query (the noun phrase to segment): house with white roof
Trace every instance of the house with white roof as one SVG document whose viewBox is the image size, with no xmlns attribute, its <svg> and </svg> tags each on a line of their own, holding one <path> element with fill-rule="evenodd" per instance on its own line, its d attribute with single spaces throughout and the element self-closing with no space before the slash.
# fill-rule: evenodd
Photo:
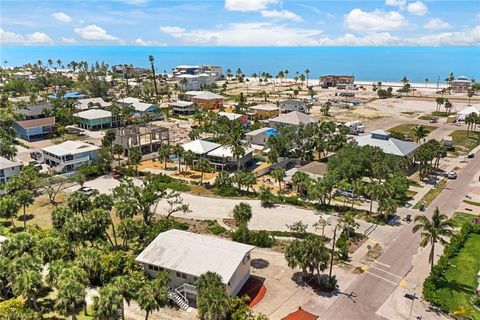
<svg viewBox="0 0 480 320">
<path fill-rule="evenodd" d="M 195 113 L 197 111 L 197 107 L 195 103 L 190 101 L 182 101 L 178 101 L 170 102 L 169 105 L 172 109 L 175 114 L 182 114 L 186 115 Z"/>
<path fill-rule="evenodd" d="M 155 105 L 150 103 L 138 102 L 134 102 L 134 103 L 130 105 L 133 107 L 133 114 L 135 117 L 143 119 L 148 118 L 148 119 L 153 120 L 163 119 L 163 113 L 161 112 L 159 107 Z"/>
<path fill-rule="evenodd" d="M 79 141 L 66 141 L 59 144 L 42 148 L 43 155 L 46 163 L 48 165 L 56 172 L 72 172 L 77 170 L 84 165 L 90 165 L 96 160 L 99 147 L 94 145 Z"/>
<path fill-rule="evenodd" d="M 217 143 L 211 142 L 204 140 L 198 139 L 196 140 L 190 141 L 181 145 L 184 151 L 189 151 L 193 152 L 196 156 L 196 159 L 206 156 L 208 152 L 220 147 L 221 145 Z"/>
<path fill-rule="evenodd" d="M 371 134 L 355 137 L 354 140 L 359 146 L 367 146 L 377 147 L 381 149 L 384 153 L 392 155 L 398 157 L 413 157 L 417 148 L 418 148 L 417 144 L 413 142 L 404 141 L 391 137 L 390 133 L 382 130 L 376 130 L 371 132 Z"/>
<path fill-rule="evenodd" d="M 274 118 L 270 120 L 270 126 L 277 128 L 283 126 L 293 126 L 297 127 L 299 126 L 317 122 L 317 120 L 302 112 L 294 111 L 284 114 L 280 114 L 279 116 Z"/>
<path fill-rule="evenodd" d="M 216 74 L 200 73 L 202 74 L 194 74 L 196 75 L 188 74 L 180 74 L 175 77 L 177 81 L 176 83 L 179 88 L 185 90 L 202 90 L 211 87 L 215 83 L 216 79 Z"/>
<path fill-rule="evenodd" d="M 13 161 L 7 159 L 3 157 L 0 157 L 0 184 L 2 184 L 6 182 L 12 177 L 18 175 L 21 171 L 23 165 L 21 162 Z"/>
<path fill-rule="evenodd" d="M 106 108 L 112 105 L 110 104 L 112 103 L 106 102 L 100 97 L 96 98 L 92 98 L 80 99 L 75 102 L 75 105 L 77 109 L 82 110 L 86 110 L 94 108 Z"/>
<path fill-rule="evenodd" d="M 132 103 L 140 102 L 140 99 L 132 97 L 126 97 L 121 99 L 120 99 L 116 101 L 117 105 L 120 107 L 124 107 L 134 104 Z"/>
<path fill-rule="evenodd" d="M 170 282 L 170 292 L 169 297 L 184 309 L 195 305 L 197 295 L 196 284 L 197 279 L 203 274 L 210 271 L 219 274 L 227 292 L 231 296 L 237 295 L 250 277 L 250 269 L 251 251 L 256 247 L 218 238 L 213 236 L 197 234 L 185 231 L 172 229 L 161 233 L 136 257 L 135 261 L 143 265 L 145 272 L 154 277 L 160 272 L 167 272 Z"/>
<path fill-rule="evenodd" d="M 267 128 L 262 128 L 248 132 L 245 135 L 247 142 L 249 142 L 252 146 L 256 145 L 260 146 L 264 146 L 268 145 L 268 141 L 271 136 L 275 136 L 278 134 L 277 129 L 269 127 L 265 127 Z"/>
<path fill-rule="evenodd" d="M 210 110 L 211 109 L 216 109 L 223 108 L 224 101 L 224 97 L 215 93 L 207 91 L 201 91 L 201 92 L 195 95 L 191 98 L 191 101 L 195 103 L 201 108 Z"/>
<path fill-rule="evenodd" d="M 229 112 L 218 112 L 218 116 L 221 116 L 225 117 L 230 121 L 234 121 L 242 118 L 242 116 L 244 115 L 235 113 Z"/>
<path fill-rule="evenodd" d="M 233 149 L 229 146 L 221 146 L 207 153 L 207 158 L 216 171 L 219 171 L 235 169 L 239 166 L 239 168 L 243 169 L 249 165 L 252 161 L 253 157 L 253 148 L 246 146 L 244 155 L 239 156 L 239 158 L 234 154 Z"/>
<path fill-rule="evenodd" d="M 279 102 L 279 109 L 283 112 L 299 111 L 302 112 L 306 111 L 307 105 L 307 103 L 300 100 L 288 99 L 289 100 L 284 100 Z"/>
<path fill-rule="evenodd" d="M 120 120 L 118 116 L 113 116 L 111 112 L 106 110 L 98 109 L 87 109 L 89 110 L 82 111 L 75 114 L 74 115 L 78 123 L 79 127 L 90 130 L 102 129 L 107 128 L 116 127 L 120 124 Z"/>
</svg>

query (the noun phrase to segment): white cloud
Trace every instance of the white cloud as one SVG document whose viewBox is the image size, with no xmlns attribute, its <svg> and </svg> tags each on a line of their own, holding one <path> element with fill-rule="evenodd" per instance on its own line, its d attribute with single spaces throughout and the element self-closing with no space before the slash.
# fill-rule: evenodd
<svg viewBox="0 0 480 320">
<path fill-rule="evenodd" d="M 417 2 L 410 3 L 408 4 L 407 9 L 410 13 L 418 16 L 422 16 L 426 14 L 428 11 L 428 9 L 426 5 L 421 1 L 415 1 Z"/>
<path fill-rule="evenodd" d="M 37 45 L 52 44 L 53 40 L 46 34 L 41 32 L 35 32 L 31 34 L 25 35 L 26 36 L 12 32 L 6 31 L 0 28 L 0 43 L 5 44 L 29 45 Z"/>
<path fill-rule="evenodd" d="M 185 31 L 185 29 L 180 27 L 172 26 L 160 26 L 160 31 L 169 34 L 180 33 L 184 33 Z"/>
<path fill-rule="evenodd" d="M 161 43 L 156 41 L 152 41 L 144 40 L 142 38 L 138 38 L 131 42 L 133 43 L 133 44 L 141 46 L 166 46 L 166 44 L 165 43 Z"/>
<path fill-rule="evenodd" d="M 347 28 L 353 31 L 369 33 L 371 32 L 386 31 L 398 29 L 406 25 L 406 22 L 403 16 L 399 13 L 395 11 L 385 12 L 378 9 L 370 12 L 363 11 L 357 8 L 350 11 L 346 16 L 344 21 Z"/>
<path fill-rule="evenodd" d="M 331 39 L 332 38 L 325 38 L 320 40 L 320 45 L 331 46 L 380 46 L 397 45 L 399 40 L 398 38 L 393 36 L 387 32 L 383 32 L 381 33 L 374 33 L 359 37 L 349 33 L 339 37 Z"/>
<path fill-rule="evenodd" d="M 146 3 L 149 0 L 120 0 L 123 2 L 129 4 L 133 4 L 133 5 Z"/>
<path fill-rule="evenodd" d="M 477 26 L 469 30 L 458 32 L 447 32 L 425 36 L 415 38 L 408 40 L 408 44 L 412 45 L 429 46 L 480 46 L 480 25 Z"/>
<path fill-rule="evenodd" d="M 76 33 L 83 39 L 88 40 L 99 41 L 121 41 L 119 38 L 108 34 L 106 30 L 93 24 L 82 28 L 75 28 L 74 31 Z"/>
<path fill-rule="evenodd" d="M 72 44 L 76 43 L 77 42 L 74 38 L 70 38 L 62 37 L 61 40 L 63 43 Z"/>
<path fill-rule="evenodd" d="M 287 20 L 291 20 L 297 22 L 299 22 L 303 20 L 300 16 L 290 11 L 286 10 L 261 10 L 260 12 L 263 17 L 270 18 L 274 18 Z"/>
<path fill-rule="evenodd" d="M 191 45 L 249 46 L 283 46 L 318 45 L 318 38 L 322 30 L 315 29 L 295 28 L 291 28 L 284 25 L 264 22 L 254 23 L 233 23 L 225 27 L 212 30 L 202 29 L 178 31 L 183 28 L 170 28 L 170 32 L 163 31 L 175 38 L 179 39 L 182 44 Z"/>
<path fill-rule="evenodd" d="M 423 26 L 427 29 L 430 30 L 441 30 L 450 28 L 450 25 L 442 20 L 438 18 L 435 18 L 430 20 Z"/>
<path fill-rule="evenodd" d="M 268 5 L 276 4 L 280 3 L 280 0 L 225 0 L 225 8 L 230 11 L 239 11 L 243 12 L 252 11 L 258 11 L 266 9 Z"/>
<path fill-rule="evenodd" d="M 66 23 L 70 22 L 72 20 L 71 17 L 66 14 L 62 12 L 55 12 L 57 13 L 53 13 L 52 16 L 55 20 Z"/>
<path fill-rule="evenodd" d="M 396 6 L 400 8 L 400 9 L 404 9 L 404 8 L 406 4 L 406 0 L 385 0 L 385 5 L 392 6 Z"/>
</svg>

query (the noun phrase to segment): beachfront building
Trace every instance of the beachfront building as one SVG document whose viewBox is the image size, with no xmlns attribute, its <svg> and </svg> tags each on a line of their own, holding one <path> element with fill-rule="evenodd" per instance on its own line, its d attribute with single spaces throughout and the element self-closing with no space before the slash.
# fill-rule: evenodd
<svg viewBox="0 0 480 320">
<path fill-rule="evenodd" d="M 13 161 L 7 159 L 3 157 L 0 157 L 0 184 L 2 184 L 6 182 L 12 177 L 18 175 L 21 171 L 23 165 L 21 162 Z"/>
<path fill-rule="evenodd" d="M 353 88 L 354 86 L 354 76 L 344 75 L 326 75 L 320 77 L 320 86 L 323 88 L 335 87 L 339 89 L 346 89 Z"/>
<path fill-rule="evenodd" d="M 207 158 L 212 166 L 214 167 L 215 171 L 234 170 L 244 169 L 250 165 L 253 159 L 253 148 L 249 147 L 245 147 L 245 153 L 237 158 L 237 156 L 233 153 L 233 149 L 229 146 L 221 146 L 212 150 L 207 153 Z M 238 164 L 239 168 L 236 168 Z"/>
<path fill-rule="evenodd" d="M 30 80 L 34 80 L 36 79 L 36 75 L 32 72 L 27 70 L 28 71 L 18 71 L 13 73 L 12 76 L 16 79 L 22 79 L 30 81 Z"/>
<path fill-rule="evenodd" d="M 455 118 L 456 116 L 456 121 L 465 121 L 465 119 L 468 115 L 473 114 L 477 114 L 475 115 L 480 116 L 480 104 L 474 104 L 476 105 L 469 106 L 462 110 L 456 113 Z"/>
<path fill-rule="evenodd" d="M 274 104 L 260 104 L 262 105 L 250 106 L 248 114 L 251 116 L 255 116 L 261 119 L 268 119 L 272 117 L 278 116 L 280 112 L 279 107 L 278 107 Z"/>
<path fill-rule="evenodd" d="M 284 100 L 279 102 L 279 108 L 280 112 L 287 112 L 296 111 L 305 112 L 307 108 L 307 103 L 299 100 L 291 99 L 287 99 L 289 100 Z"/>
<path fill-rule="evenodd" d="M 145 123 L 147 124 L 133 125 L 126 127 L 120 127 L 115 129 L 115 139 L 114 143 L 122 146 L 124 150 L 124 153 L 127 157 L 131 149 L 140 149 L 142 154 L 149 154 L 158 151 L 163 146 L 169 146 L 169 131 L 167 128 L 154 125 L 150 123 Z"/>
<path fill-rule="evenodd" d="M 172 70 L 173 78 L 177 78 L 182 75 L 195 75 L 206 74 L 214 77 L 216 80 L 220 80 L 222 77 L 222 66 L 198 65 L 179 65 Z"/>
<path fill-rule="evenodd" d="M 296 111 L 291 112 L 286 114 L 282 114 L 270 120 L 270 126 L 276 128 L 284 126 L 290 126 L 299 127 L 299 126 L 317 122 L 317 120 L 304 113 Z"/>
<path fill-rule="evenodd" d="M 97 153 L 100 147 L 79 141 L 66 141 L 59 144 L 42 148 L 43 155 L 46 164 L 50 166 L 54 172 L 61 172 L 66 173 L 75 171 L 84 165 L 89 165 L 93 163 L 97 157 Z"/>
<path fill-rule="evenodd" d="M 28 120 L 17 121 L 13 123 L 12 127 L 16 133 L 16 137 L 30 141 L 33 139 L 45 138 L 51 135 L 55 127 L 55 117 L 49 117 L 45 118 L 32 119 Z"/>
<path fill-rule="evenodd" d="M 399 158 L 402 157 L 408 157 L 412 158 L 414 156 L 415 152 L 418 147 L 416 143 L 412 142 L 404 141 L 391 137 L 390 133 L 382 130 L 375 130 L 370 133 L 372 134 L 355 137 L 354 140 L 359 146 L 366 146 L 366 145 L 380 148 L 384 153 L 392 155 Z"/>
<path fill-rule="evenodd" d="M 111 106 L 111 103 L 107 102 L 106 102 L 101 98 L 89 98 L 85 99 L 80 99 L 75 102 L 75 105 L 77 109 L 82 110 L 86 110 L 94 108 L 107 108 Z"/>
<path fill-rule="evenodd" d="M 78 126 L 85 129 L 92 130 L 109 128 L 113 127 L 117 127 L 120 123 L 120 119 L 117 117 L 112 115 L 110 111 L 99 109 L 91 109 L 79 112 L 73 115 L 77 120 Z"/>
<path fill-rule="evenodd" d="M 237 295 L 250 277 L 250 269 L 251 251 L 256 247 L 219 238 L 209 235 L 203 235 L 174 229 L 161 233 L 136 257 L 135 261 L 143 266 L 145 272 L 154 277 L 160 272 L 167 272 L 170 282 L 170 290 L 169 297 L 182 308 L 186 309 L 190 306 L 196 306 L 197 291 L 196 286 L 197 279 L 203 274 L 210 271 L 219 274 L 227 292 L 231 296 Z"/>
<path fill-rule="evenodd" d="M 266 128 L 262 128 L 248 132 L 245 134 L 246 140 L 255 150 L 255 146 L 261 146 L 263 147 L 268 145 L 268 141 L 271 136 L 275 136 L 277 135 L 277 131 L 275 128 L 267 127 Z"/>
<path fill-rule="evenodd" d="M 466 93 L 470 89 L 472 84 L 470 80 L 466 77 L 465 76 L 461 76 L 456 79 L 452 81 L 450 85 L 453 92 L 456 93 Z"/>
<path fill-rule="evenodd" d="M 46 118 L 47 114 L 51 113 L 52 108 L 50 103 L 44 103 L 42 104 L 34 105 L 16 109 L 16 112 L 22 114 L 26 120 L 42 118 Z"/>
<path fill-rule="evenodd" d="M 196 103 L 199 108 L 204 109 L 210 110 L 213 109 L 219 109 L 223 108 L 224 101 L 224 97 L 215 93 L 207 91 L 201 91 L 201 92 L 193 96 L 191 99 L 192 102 Z"/>
<path fill-rule="evenodd" d="M 190 101 L 175 101 L 170 103 L 169 102 L 169 107 L 172 108 L 172 109 L 175 114 L 183 115 L 187 115 L 195 113 L 197 111 L 197 107 L 196 104 Z"/>
<path fill-rule="evenodd" d="M 200 74 L 194 74 L 196 75 L 188 74 L 182 74 L 175 77 L 177 86 L 182 90 L 201 90 L 212 87 L 216 81 L 216 74 L 202 73 Z"/>
<path fill-rule="evenodd" d="M 65 99 L 70 100 L 74 100 L 81 99 L 85 97 L 85 95 L 79 92 L 68 92 L 64 94 L 62 98 Z M 51 100 L 55 100 L 59 98 L 57 93 L 49 95 L 48 94 L 48 99 Z"/>
</svg>

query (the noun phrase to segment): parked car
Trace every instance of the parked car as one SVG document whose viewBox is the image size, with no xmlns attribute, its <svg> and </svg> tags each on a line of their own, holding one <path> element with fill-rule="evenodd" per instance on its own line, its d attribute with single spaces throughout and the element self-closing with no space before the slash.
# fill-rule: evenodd
<svg viewBox="0 0 480 320">
<path fill-rule="evenodd" d="M 112 175 L 114 179 L 119 179 L 123 177 L 125 175 L 122 172 L 118 171 L 114 171 L 113 170 Z"/>
<path fill-rule="evenodd" d="M 457 177 L 457 173 L 452 171 L 453 172 L 449 172 L 447 175 L 448 179 L 456 179 Z"/>
<path fill-rule="evenodd" d="M 35 151 L 30 153 L 30 157 L 35 160 L 39 160 L 37 159 L 41 158 L 42 154 L 40 153 L 41 152 Z"/>
<path fill-rule="evenodd" d="M 474 158 L 475 156 L 475 154 L 473 153 L 471 153 L 467 155 L 467 158 Z"/>
<path fill-rule="evenodd" d="M 88 187 L 84 187 L 80 188 L 80 191 L 85 194 L 85 195 L 90 196 L 94 193 L 94 190 L 92 188 Z"/>
</svg>

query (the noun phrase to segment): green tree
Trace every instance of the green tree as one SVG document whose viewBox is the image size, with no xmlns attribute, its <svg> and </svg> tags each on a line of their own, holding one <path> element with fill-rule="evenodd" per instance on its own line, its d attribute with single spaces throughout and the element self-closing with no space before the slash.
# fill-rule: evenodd
<svg viewBox="0 0 480 320">
<path fill-rule="evenodd" d="M 158 310 L 163 307 L 168 303 L 168 273 L 161 272 L 156 274 L 156 278 L 152 280 L 146 280 L 139 288 L 135 299 L 142 310 L 146 312 L 145 320 L 148 320 L 150 314 L 154 311 Z"/>
<path fill-rule="evenodd" d="M 428 131 L 425 126 L 421 125 L 420 125 L 413 127 L 413 132 L 415 136 L 416 142 L 418 143 L 428 136 Z"/>
<path fill-rule="evenodd" d="M 23 215 L 24 229 L 26 229 L 26 208 L 34 202 L 34 197 L 32 192 L 28 190 L 21 190 L 15 193 L 15 198 L 17 199 L 18 203 L 23 209 Z"/>
<path fill-rule="evenodd" d="M 71 315 L 71 319 L 75 320 L 77 319 L 77 315 L 82 309 L 86 307 L 85 294 L 86 296 L 86 286 L 82 283 L 73 279 L 69 279 L 64 282 L 60 284 L 56 303 L 55 307 L 61 314 L 67 317 Z"/>
<path fill-rule="evenodd" d="M 302 194 L 303 194 L 305 190 L 307 190 L 311 182 L 311 178 L 305 172 L 297 171 L 292 177 L 292 182 L 297 188 L 297 193 Z"/>
<path fill-rule="evenodd" d="M 123 307 L 123 297 L 120 293 L 116 286 L 111 284 L 101 288 L 99 292 L 99 296 L 94 297 L 93 304 L 93 318 L 97 320 L 116 320 L 120 317 Z"/>
<path fill-rule="evenodd" d="M 198 159 L 195 165 L 195 170 L 201 172 L 201 178 L 200 183 L 203 184 L 204 173 L 207 173 L 212 171 L 212 167 L 210 164 L 210 163 L 207 158 L 203 157 L 202 157 Z"/>
<path fill-rule="evenodd" d="M 167 167 L 167 163 L 171 154 L 171 150 L 169 146 L 167 145 L 162 145 L 158 151 L 158 156 L 159 160 L 164 162 L 164 168 L 166 171 Z"/>
<path fill-rule="evenodd" d="M 224 319 L 229 311 L 229 298 L 222 280 L 221 276 L 213 272 L 207 272 L 199 276 L 197 283 L 198 296 L 197 299 L 197 306 L 200 318 L 206 320 L 211 320 Z"/>
<path fill-rule="evenodd" d="M 135 148 L 129 151 L 128 157 L 128 161 L 130 165 L 134 165 L 135 166 L 135 170 L 137 176 L 138 174 L 138 166 L 141 161 L 142 157 L 142 155 L 139 149 Z"/>
<path fill-rule="evenodd" d="M 13 229 L 16 229 L 14 219 L 16 218 L 18 210 L 19 210 L 19 204 L 15 197 L 9 195 L 5 195 L 1 197 L 0 198 L 0 217 L 8 219 L 10 218 Z"/>
<path fill-rule="evenodd" d="M 124 151 L 124 150 L 123 146 L 118 144 L 114 144 L 112 149 L 113 153 L 113 154 L 117 156 L 118 165 L 120 168 L 121 163 L 122 155 Z"/>
<path fill-rule="evenodd" d="M 42 277 L 38 270 L 30 270 L 21 270 L 14 278 L 12 285 L 13 292 L 18 296 L 21 296 L 31 302 L 33 306 L 36 311 L 41 311 L 37 304 L 37 297 L 43 286 Z"/>
<path fill-rule="evenodd" d="M 431 244 L 431 249 L 429 257 L 429 262 L 431 262 L 431 270 L 433 270 L 434 262 L 434 255 L 435 243 L 439 242 L 443 245 L 446 245 L 448 243 L 443 237 L 449 237 L 453 234 L 453 230 L 452 230 L 454 226 L 453 221 L 449 220 L 447 215 L 440 213 L 438 208 L 436 208 L 431 219 L 424 215 L 419 215 L 414 218 L 415 224 L 412 231 L 415 233 L 421 230 L 422 239 L 420 243 L 421 247 L 425 247 Z"/>
<path fill-rule="evenodd" d="M 246 229 L 248 226 L 248 222 L 251 220 L 252 216 L 252 209 L 250 205 L 246 203 L 241 202 L 235 206 L 233 210 L 233 216 L 235 220 L 237 227 L 244 227 L 243 240 L 245 244 L 247 240 L 246 237 Z"/>
<path fill-rule="evenodd" d="M 270 175 L 278 182 L 279 186 L 279 191 L 283 190 L 282 189 L 282 185 L 281 184 L 286 176 L 285 169 L 279 167 L 274 169 L 270 172 Z"/>
</svg>

